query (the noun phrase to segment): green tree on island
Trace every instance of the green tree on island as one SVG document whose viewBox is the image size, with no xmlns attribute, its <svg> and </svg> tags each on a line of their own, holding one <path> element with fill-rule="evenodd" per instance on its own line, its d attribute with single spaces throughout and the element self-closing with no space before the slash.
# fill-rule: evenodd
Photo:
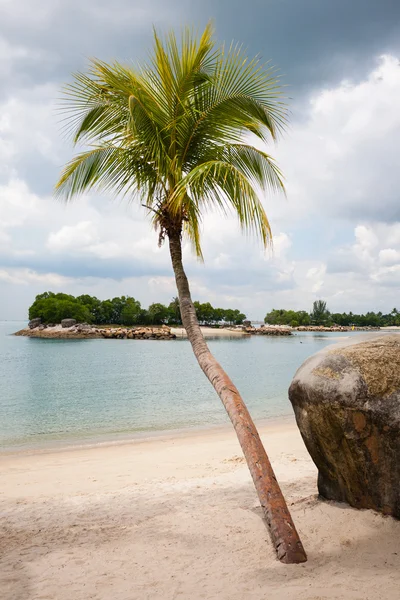
<svg viewBox="0 0 400 600">
<path fill-rule="evenodd" d="M 328 324 L 331 315 L 327 308 L 327 302 L 322 300 L 318 300 L 313 302 L 313 308 L 312 312 L 310 316 L 311 318 L 311 322 L 316 325 L 324 325 Z"/>
<path fill-rule="evenodd" d="M 128 325 L 132 325 L 137 324 L 141 322 L 141 318 L 142 312 L 141 305 L 139 301 L 132 297 L 127 298 L 123 297 L 124 301 L 123 305 L 118 312 L 119 316 L 120 314 L 119 320 L 121 324 Z"/>
<path fill-rule="evenodd" d="M 29 309 L 29 318 L 32 319 L 36 317 L 40 317 L 44 323 L 60 323 L 62 319 L 68 318 L 72 317 L 81 322 L 90 322 L 91 318 L 90 309 L 76 298 L 70 295 L 62 293 L 44 292 L 43 294 L 37 295 L 35 300 Z"/>
<path fill-rule="evenodd" d="M 253 145 L 252 139 L 263 144 L 275 139 L 285 123 L 286 110 L 282 102 L 279 81 L 271 68 L 265 68 L 258 59 L 248 59 L 239 46 L 217 47 L 212 38 L 212 27 L 208 25 L 198 40 L 189 29 L 183 32 L 180 43 L 172 32 L 164 41 L 154 33 L 154 51 L 149 63 L 138 68 L 93 60 L 87 74 L 79 72 L 65 90 L 65 107 L 74 142 L 87 144 L 90 148 L 79 153 L 65 168 L 57 185 L 57 193 L 66 200 L 93 188 L 138 199 L 144 206 L 159 234 L 159 244 L 167 239 L 178 291 L 182 321 L 199 364 L 220 397 L 234 426 L 255 484 L 279 558 L 286 563 L 306 561 L 306 556 L 258 433 L 238 390 L 211 353 L 201 332 L 182 261 L 182 238 L 191 240 L 196 255 L 202 259 L 200 231 L 203 214 L 210 209 L 235 212 L 243 229 L 256 233 L 265 246 L 271 241 L 270 225 L 256 190 L 283 190 L 281 174 L 271 156 Z"/>
<path fill-rule="evenodd" d="M 279 309 L 274 309 L 266 315 L 263 322 L 273 325 L 289 325 L 293 327 L 310 325 L 310 315 L 305 311 L 299 311 Z"/>
<path fill-rule="evenodd" d="M 100 300 L 87 294 L 76 297 L 62 293 L 45 292 L 36 296 L 35 300 L 29 309 L 29 319 L 40 317 L 42 323 L 58 323 L 64 318 L 72 318 L 80 322 L 85 322 L 100 325 L 112 324 L 129 326 L 140 325 L 181 324 L 179 298 L 174 298 L 168 307 L 160 303 L 151 304 L 147 310 L 141 307 L 140 302 L 131 296 L 124 296 L 106 300 Z M 221 322 L 239 324 L 247 317 L 237 309 L 214 308 L 210 303 L 202 303 L 195 301 L 194 303 L 199 321 L 209 325 L 216 324 Z"/>
<path fill-rule="evenodd" d="M 160 303 L 154 303 L 149 306 L 148 310 L 148 314 L 149 320 L 152 324 L 159 324 L 168 323 L 169 311 L 167 307 Z"/>
<path fill-rule="evenodd" d="M 395 308 L 388 314 L 377 313 L 370 311 L 365 314 L 343 313 L 330 313 L 326 307 L 326 302 L 321 301 L 322 307 L 318 302 L 313 305 L 313 310 L 310 315 L 305 311 L 299 311 L 280 309 L 274 309 L 265 315 L 264 322 L 270 324 L 298 326 L 316 324 L 347 326 L 354 325 L 358 327 L 375 327 L 400 326 L 400 314 Z"/>
<path fill-rule="evenodd" d="M 179 299 L 178 297 L 174 297 L 168 307 L 169 315 L 169 322 L 173 323 L 174 324 L 182 324 L 180 309 Z"/>
</svg>

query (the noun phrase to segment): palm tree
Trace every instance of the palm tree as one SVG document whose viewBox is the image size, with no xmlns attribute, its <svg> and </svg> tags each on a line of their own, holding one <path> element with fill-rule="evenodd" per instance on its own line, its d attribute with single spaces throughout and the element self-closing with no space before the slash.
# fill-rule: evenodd
<svg viewBox="0 0 400 600">
<path fill-rule="evenodd" d="M 243 229 L 256 232 L 265 246 L 272 240 L 267 216 L 257 194 L 257 189 L 284 190 L 280 172 L 270 155 L 252 145 L 252 139 L 264 142 L 274 139 L 285 124 L 285 110 L 277 77 L 271 68 L 265 68 L 257 59 L 249 60 L 239 46 L 217 47 L 212 38 L 212 27 L 208 25 L 199 39 L 189 30 L 184 30 L 180 43 L 172 32 L 164 41 L 154 31 L 154 51 L 150 62 L 137 69 L 117 63 L 107 64 L 98 60 L 92 60 L 88 72 L 75 74 L 73 82 L 65 88 L 66 122 L 75 143 L 82 142 L 90 147 L 76 156 L 65 166 L 55 191 L 67 201 L 74 196 L 95 188 L 138 199 L 146 209 L 159 233 L 159 244 L 167 239 L 179 297 L 182 320 L 198 363 L 220 397 L 233 424 L 248 464 L 280 560 L 287 563 L 306 561 L 306 556 L 266 453 L 250 415 L 236 387 L 210 352 L 199 327 L 182 261 L 182 240 L 185 236 L 191 241 L 196 254 L 202 260 L 200 233 L 201 219 L 205 211 L 216 208 L 224 213 L 234 210 Z"/>
<path fill-rule="evenodd" d="M 324 325 L 329 318 L 330 317 L 330 313 L 327 308 L 327 302 L 322 300 L 318 300 L 313 302 L 313 309 L 311 315 L 311 319 L 314 324 L 319 325 Z"/>
<path fill-rule="evenodd" d="M 181 318 L 180 307 L 179 298 L 177 297 L 173 297 L 171 303 L 170 303 L 168 308 L 170 312 L 170 313 L 173 317 L 175 323 L 180 324 L 181 324 Z"/>
</svg>

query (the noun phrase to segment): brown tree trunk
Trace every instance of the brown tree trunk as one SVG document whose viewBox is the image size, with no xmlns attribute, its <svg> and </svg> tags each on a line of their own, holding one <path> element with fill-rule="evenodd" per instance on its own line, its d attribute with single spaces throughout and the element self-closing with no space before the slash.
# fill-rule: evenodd
<svg viewBox="0 0 400 600">
<path fill-rule="evenodd" d="M 249 468 L 279 560 L 285 563 L 299 563 L 307 561 L 307 557 L 295 527 L 269 460 L 255 426 L 244 402 L 237 389 L 223 369 L 211 353 L 200 329 L 194 306 L 192 302 L 188 281 L 182 263 L 181 233 L 169 233 L 169 248 L 179 296 L 182 321 L 198 362 L 201 368 L 215 389 L 225 408 L 234 427 Z"/>
</svg>

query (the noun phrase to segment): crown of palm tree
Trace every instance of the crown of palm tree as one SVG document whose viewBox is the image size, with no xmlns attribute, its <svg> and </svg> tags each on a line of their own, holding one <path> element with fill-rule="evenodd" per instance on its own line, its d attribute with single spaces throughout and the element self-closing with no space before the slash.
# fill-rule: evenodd
<svg viewBox="0 0 400 600">
<path fill-rule="evenodd" d="M 111 65 L 93 59 L 87 74 L 75 74 L 73 83 L 65 88 L 66 127 L 72 132 L 74 143 L 83 143 L 89 148 L 75 156 L 66 166 L 55 189 L 65 200 L 94 187 L 139 199 L 152 215 L 154 225 L 160 229 L 160 239 L 173 228 L 183 231 L 192 241 L 196 254 L 201 258 L 200 225 L 204 211 L 217 207 L 225 213 L 233 208 L 242 227 L 259 235 L 265 246 L 271 240 L 271 232 L 267 217 L 258 195 L 260 189 L 284 190 L 281 174 L 271 156 L 246 141 L 252 137 L 268 143 L 285 125 L 285 109 L 278 80 L 272 68 L 267 68 L 257 59 L 249 60 L 239 46 L 216 47 L 212 37 L 212 28 L 209 24 L 198 41 L 186 28 L 179 43 L 172 32 L 164 41 L 154 31 L 154 53 L 149 63 L 136 69 L 115 62 Z"/>
</svg>

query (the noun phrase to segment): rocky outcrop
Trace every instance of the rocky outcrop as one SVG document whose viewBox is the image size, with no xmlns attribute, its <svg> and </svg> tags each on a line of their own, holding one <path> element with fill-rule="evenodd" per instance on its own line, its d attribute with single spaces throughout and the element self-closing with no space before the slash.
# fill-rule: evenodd
<svg viewBox="0 0 400 600">
<path fill-rule="evenodd" d="M 323 326 L 309 325 L 311 326 L 299 326 L 293 329 L 302 332 L 306 331 L 315 332 L 337 332 L 360 331 L 376 331 L 380 329 L 379 327 L 366 326 L 366 327 L 341 326 L 335 325 L 327 327 Z"/>
<path fill-rule="evenodd" d="M 75 324 L 76 326 L 76 321 L 77 320 L 68 318 L 62 320 L 61 323 L 62 328 L 69 328 L 74 326 Z"/>
<path fill-rule="evenodd" d="M 292 335 L 292 331 L 290 327 L 282 326 L 262 325 L 259 327 L 244 327 L 243 330 L 247 333 L 254 335 L 279 336 L 288 336 Z"/>
<path fill-rule="evenodd" d="M 33 329 L 40 326 L 41 324 L 41 318 L 33 318 L 35 319 L 31 319 L 28 324 L 29 329 Z"/>
<path fill-rule="evenodd" d="M 155 339 L 159 340 L 176 339 L 176 336 L 168 326 L 156 327 L 148 327 L 126 328 L 116 327 L 100 328 L 83 323 L 67 327 L 60 325 L 53 326 L 41 325 L 32 329 L 28 327 L 15 333 L 15 335 L 20 336 L 60 339 L 81 339 L 94 338 L 117 339 Z"/>
<path fill-rule="evenodd" d="M 80 332 L 89 331 L 96 329 L 92 325 L 85 323 L 82 323 L 75 325 L 76 330 Z"/>
<path fill-rule="evenodd" d="M 176 335 L 172 333 L 170 328 L 166 326 L 163 326 L 159 328 L 144 327 L 132 328 L 108 328 L 99 330 L 102 337 L 109 339 L 175 339 Z"/>
<path fill-rule="evenodd" d="M 328 499 L 346 502 L 357 508 L 370 508 L 400 518 L 400 335 L 373 336 L 365 341 L 358 339 L 326 349 L 309 358 L 296 373 L 289 390 L 289 395 L 300 431 L 310 454 L 318 468 L 318 488 L 321 495 Z"/>
</svg>

